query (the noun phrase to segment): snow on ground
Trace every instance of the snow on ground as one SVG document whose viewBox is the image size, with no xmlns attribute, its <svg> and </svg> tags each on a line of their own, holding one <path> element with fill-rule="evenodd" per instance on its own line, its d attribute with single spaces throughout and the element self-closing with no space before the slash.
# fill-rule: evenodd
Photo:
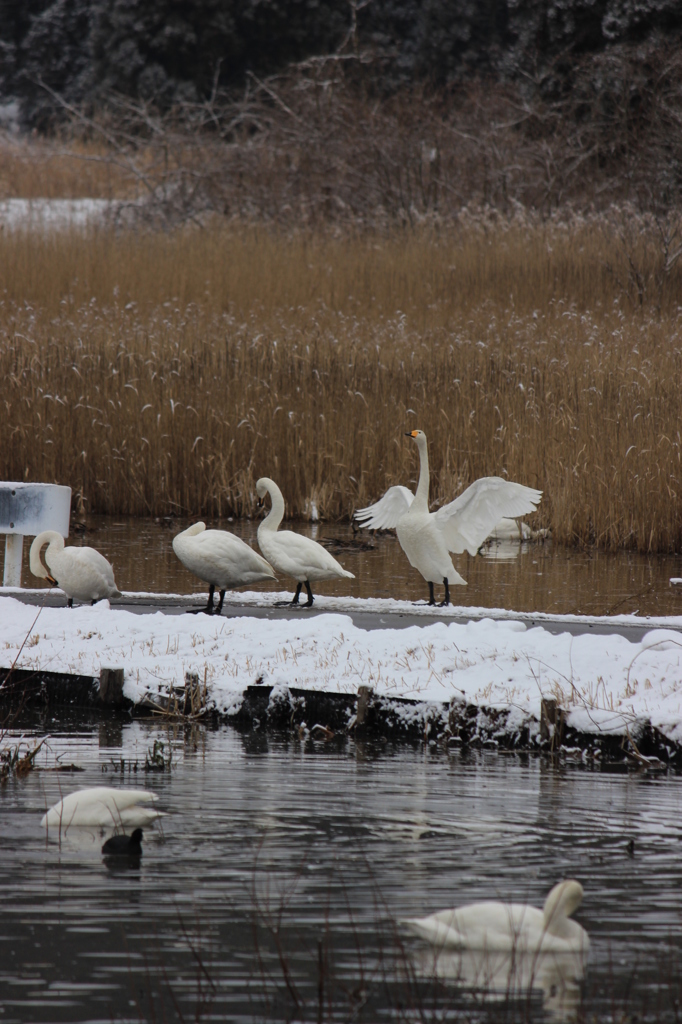
<svg viewBox="0 0 682 1024">
<path fill-rule="evenodd" d="M 518 714 L 539 717 L 541 696 L 557 698 L 561 707 L 572 710 L 568 723 L 584 731 L 622 732 L 644 718 L 677 741 L 682 742 L 682 634 L 674 628 L 654 628 L 638 643 L 617 634 L 553 635 L 540 626 L 528 629 L 524 622 L 483 618 L 465 623 L 435 622 L 406 628 L 365 630 L 355 626 L 348 615 L 337 613 L 271 620 L 246 615 L 232 618 L 189 614 L 135 613 L 100 602 L 96 607 L 38 608 L 4 596 L 0 598 L 0 666 L 10 667 L 28 635 L 17 662 L 18 668 L 98 675 L 101 666 L 125 668 L 125 694 L 135 701 L 173 685 L 182 686 L 187 670 L 206 678 L 210 695 L 219 710 L 237 709 L 244 688 L 256 682 L 336 692 L 356 692 L 359 685 L 369 685 L 379 694 L 442 702 L 461 697 L 480 706 L 514 709 Z M 356 610 L 374 611 L 377 602 L 354 600 Z M 263 604 L 264 594 L 239 595 Z M 670 627 L 680 627 L 680 618 L 674 618 Z"/>
</svg>

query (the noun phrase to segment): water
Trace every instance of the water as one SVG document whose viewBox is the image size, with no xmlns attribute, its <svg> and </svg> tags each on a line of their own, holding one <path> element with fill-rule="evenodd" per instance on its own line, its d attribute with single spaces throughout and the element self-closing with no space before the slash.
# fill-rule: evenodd
<svg viewBox="0 0 682 1024">
<path fill-rule="evenodd" d="M 475 558 L 468 555 L 454 556 L 454 563 L 469 585 L 451 588 L 453 602 L 461 605 L 505 608 L 521 611 L 594 614 L 639 613 L 644 616 L 682 613 L 682 587 L 671 587 L 669 578 L 682 576 L 682 564 L 677 556 L 647 556 L 629 552 L 610 554 L 593 550 L 568 549 L 547 542 L 497 545 Z M 161 592 L 203 592 L 207 588 L 184 568 L 171 550 L 172 537 L 190 522 L 95 516 L 88 518 L 88 530 L 83 536 L 73 535 L 68 543 L 96 546 L 112 561 L 119 589 Z M 373 542 L 371 533 L 354 534 L 349 524 L 324 524 L 294 524 L 295 529 L 320 541 L 339 541 L 330 550 L 347 569 L 355 574 L 355 580 L 328 581 L 317 585 L 314 592 L 361 597 L 392 597 L 416 601 L 428 598 L 427 585 L 407 560 L 392 533 L 377 537 L 371 551 L 358 546 Z M 209 526 L 232 530 L 256 548 L 257 522 L 207 522 Z M 258 590 L 295 589 L 292 581 L 284 577 L 277 583 L 263 583 L 252 588 Z M 40 586 L 28 569 L 28 541 L 24 546 L 23 586 Z"/>
<path fill-rule="evenodd" d="M 156 1021 L 171 1020 L 269 1021 L 498 1020 L 677 1020 L 673 999 L 681 998 L 682 779 L 603 774 L 514 755 L 364 747 L 346 739 L 326 744 L 239 734 L 231 728 L 168 727 L 158 723 L 128 722 L 64 728 L 54 721 L 42 724 L 52 734 L 41 764 L 76 763 L 86 770 L 77 776 L 40 772 L 0 785 L 0 1022 Z M 592 937 L 586 979 L 570 985 L 565 1001 L 556 984 L 525 999 L 486 1001 L 452 980 L 428 981 L 426 947 L 395 924 L 397 919 L 479 899 L 504 898 L 541 905 L 552 884 L 564 877 L 578 877 L 585 887 L 585 901 L 576 916 Z M 141 864 L 110 869 L 100 855 L 101 836 L 87 833 L 48 843 L 39 822 L 45 807 L 75 787 L 105 784 L 155 788 L 169 817 L 146 833 Z M 173 750 L 174 768 L 164 774 L 120 773 L 121 759 L 140 768 L 155 738 Z"/>
</svg>

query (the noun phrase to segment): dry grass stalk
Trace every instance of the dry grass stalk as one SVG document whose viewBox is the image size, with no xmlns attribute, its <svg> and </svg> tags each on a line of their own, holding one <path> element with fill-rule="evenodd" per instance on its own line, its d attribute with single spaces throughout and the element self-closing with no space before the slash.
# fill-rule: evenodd
<svg viewBox="0 0 682 1024">
<path fill-rule="evenodd" d="M 462 217 L 458 231 L 339 238 L 277 235 L 261 229 L 184 231 L 168 235 L 74 234 L 0 237 L 0 275 L 6 288 L 0 314 L 1 433 L 0 478 L 69 482 L 91 511 L 134 514 L 253 515 L 256 478 L 269 474 L 281 483 L 290 515 L 301 515 L 312 497 L 324 517 L 346 517 L 394 483 L 415 482 L 417 461 L 402 431 L 418 425 L 430 436 L 433 499 L 446 502 L 478 476 L 499 473 L 546 491 L 535 525 L 551 527 L 557 540 L 659 552 L 679 549 L 682 539 L 679 513 L 681 441 L 679 403 L 681 367 L 678 264 L 665 271 L 655 223 L 643 220 L 628 240 L 621 227 L 627 219 L 615 214 L 609 219 L 538 225 L 520 218 Z M 632 264 L 647 284 L 642 298 L 629 283 Z"/>
</svg>

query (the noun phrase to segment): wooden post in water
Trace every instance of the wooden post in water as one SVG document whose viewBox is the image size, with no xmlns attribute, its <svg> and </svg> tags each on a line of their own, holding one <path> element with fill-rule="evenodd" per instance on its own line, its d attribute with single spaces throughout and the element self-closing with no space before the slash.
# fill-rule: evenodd
<svg viewBox="0 0 682 1024">
<path fill-rule="evenodd" d="M 100 673 L 99 696 L 100 702 L 107 704 L 120 704 L 123 702 L 124 670 L 121 668 L 101 668 Z"/>
<path fill-rule="evenodd" d="M 560 745 L 563 728 L 563 717 L 561 708 L 558 707 L 556 699 L 546 698 L 541 698 L 541 719 L 540 724 L 542 741 L 550 741 L 552 749 Z"/>
<path fill-rule="evenodd" d="M 202 704 L 198 673 L 185 672 L 185 696 L 183 713 L 187 715 L 199 714 Z"/>
<path fill-rule="evenodd" d="M 356 727 L 361 727 L 365 725 L 370 701 L 373 695 L 373 691 L 371 687 L 364 685 L 358 686 L 358 697 L 356 709 Z"/>
</svg>

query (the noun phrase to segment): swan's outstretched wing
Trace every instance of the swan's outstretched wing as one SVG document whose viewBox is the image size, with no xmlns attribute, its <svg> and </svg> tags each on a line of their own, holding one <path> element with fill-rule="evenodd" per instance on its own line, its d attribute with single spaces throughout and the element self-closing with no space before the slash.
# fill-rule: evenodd
<svg viewBox="0 0 682 1024">
<path fill-rule="evenodd" d="M 386 529 L 395 528 L 402 517 L 409 509 L 414 499 L 413 493 L 404 486 L 397 485 L 389 488 L 382 498 L 374 504 L 355 512 L 354 517 L 363 528 L 378 529 Z"/>
<path fill-rule="evenodd" d="M 541 491 L 497 477 L 485 477 L 477 480 L 451 503 L 440 508 L 435 514 L 435 519 L 448 550 L 455 553 L 462 553 L 465 549 L 474 556 L 481 545 L 502 518 L 514 518 L 534 511 L 541 498 Z"/>
</svg>

